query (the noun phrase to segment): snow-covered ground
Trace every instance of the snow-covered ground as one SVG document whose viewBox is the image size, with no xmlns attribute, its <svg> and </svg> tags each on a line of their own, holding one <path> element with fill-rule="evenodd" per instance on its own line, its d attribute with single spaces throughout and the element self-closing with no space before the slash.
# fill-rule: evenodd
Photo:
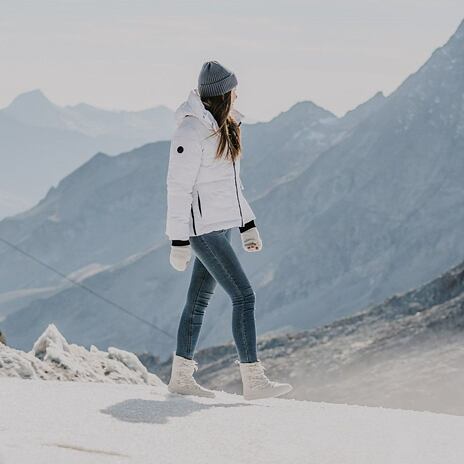
<svg viewBox="0 0 464 464">
<path fill-rule="evenodd" d="M 464 460 L 464 418 L 440 414 L 278 399 L 247 402 L 241 396 L 220 392 L 212 399 L 172 395 L 162 386 L 49 381 L 2 378 L 0 382 L 0 453 L 3 464 L 82 463 L 174 463 L 208 463 L 351 464 L 462 464 Z"/>
<path fill-rule="evenodd" d="M 250 402 L 238 394 L 231 394 L 218 389 L 216 399 L 171 394 L 156 375 L 148 373 L 134 354 L 112 348 L 105 352 L 93 348 L 89 350 L 67 342 L 52 324 L 37 341 L 29 354 L 0 344 L 0 464 L 73 464 L 140 463 L 239 464 L 243 463 L 340 464 L 462 464 L 464 460 L 464 417 L 433 413 L 307 401 L 280 398 Z"/>
</svg>

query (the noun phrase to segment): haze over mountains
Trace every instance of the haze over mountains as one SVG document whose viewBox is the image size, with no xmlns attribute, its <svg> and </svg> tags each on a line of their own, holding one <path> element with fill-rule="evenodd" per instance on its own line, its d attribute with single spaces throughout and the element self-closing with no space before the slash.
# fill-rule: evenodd
<svg viewBox="0 0 464 464">
<path fill-rule="evenodd" d="M 162 106 L 136 112 L 103 110 L 86 104 L 62 107 L 52 103 L 39 89 L 19 95 L 8 107 L 0 110 L 0 152 L 2 168 L 0 172 L 0 218 L 27 209 L 44 196 L 48 189 L 99 151 L 114 154 L 154 141 L 168 139 L 174 127 L 172 110 Z"/>
<path fill-rule="evenodd" d="M 261 253 L 247 253 L 240 249 L 238 230 L 232 238 L 257 293 L 257 323 L 260 332 L 287 329 L 307 329 L 329 322 L 428 281 L 463 260 L 464 194 L 464 22 L 454 36 L 390 96 L 377 95 L 340 119 L 311 102 L 300 102 L 268 123 L 243 124 L 244 154 L 241 174 L 247 197 L 255 211 L 264 246 Z M 0 236 L 20 245 L 25 250 L 66 273 L 82 272 L 92 266 L 92 275 L 84 280 L 85 284 L 174 335 L 185 298 L 191 267 L 183 275 L 170 268 L 168 260 L 169 244 L 165 235 L 165 180 L 169 145 L 166 140 L 114 157 L 98 154 L 52 189 L 40 204 L 26 213 L 0 222 Z M 149 350 L 166 357 L 172 351 L 173 341 L 76 288 L 60 288 L 62 280 L 4 246 L 0 247 L 0 288 L 4 295 L 16 294 L 0 307 L 3 314 L 10 313 L 2 325 L 13 344 L 26 349 L 49 323 L 53 321 L 71 342 L 96 345 L 105 350 L 111 344 L 132 350 Z M 209 307 L 199 347 L 213 346 L 230 338 L 230 302 L 220 287 Z M 20 310 L 25 293 L 47 288 L 49 298 L 27 300 Z"/>
</svg>

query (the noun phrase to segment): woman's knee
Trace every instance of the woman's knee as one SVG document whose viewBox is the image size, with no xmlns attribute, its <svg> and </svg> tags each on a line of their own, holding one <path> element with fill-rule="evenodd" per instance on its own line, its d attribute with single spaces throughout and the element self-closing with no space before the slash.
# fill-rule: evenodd
<svg viewBox="0 0 464 464">
<path fill-rule="evenodd" d="M 233 305 L 245 305 L 249 308 L 254 307 L 256 299 L 256 295 L 254 289 L 251 287 L 246 287 L 244 288 L 239 288 L 236 293 L 232 294 L 232 301 Z"/>
</svg>

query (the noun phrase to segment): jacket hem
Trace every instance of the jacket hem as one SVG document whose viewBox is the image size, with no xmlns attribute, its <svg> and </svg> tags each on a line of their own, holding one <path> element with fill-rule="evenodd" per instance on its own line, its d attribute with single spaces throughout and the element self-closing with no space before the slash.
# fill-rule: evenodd
<svg viewBox="0 0 464 464">
<path fill-rule="evenodd" d="M 230 221 L 209 224 L 200 228 L 197 224 L 197 234 L 193 234 L 192 231 L 190 237 L 194 236 L 193 237 L 205 234 L 213 231 L 227 229 L 231 228 L 240 227 L 242 223 L 242 218 L 238 218 Z"/>
</svg>

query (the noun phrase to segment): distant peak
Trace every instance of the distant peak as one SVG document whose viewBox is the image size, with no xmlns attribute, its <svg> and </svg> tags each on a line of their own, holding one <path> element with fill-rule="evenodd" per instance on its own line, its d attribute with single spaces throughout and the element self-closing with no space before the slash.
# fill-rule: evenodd
<svg viewBox="0 0 464 464">
<path fill-rule="evenodd" d="M 92 111 L 106 111 L 92 105 L 83 102 L 73 105 L 67 105 L 66 108 L 73 110 Z"/>
<path fill-rule="evenodd" d="M 41 104 L 54 105 L 44 94 L 40 89 L 35 89 L 30 91 L 22 93 L 15 98 L 10 105 L 10 107 L 19 105 L 30 104 L 35 104 L 33 105 Z"/>
<path fill-rule="evenodd" d="M 377 91 L 374 95 L 367 100 L 357 106 L 353 109 L 346 112 L 343 118 L 349 120 L 352 118 L 356 118 L 360 116 L 363 117 L 367 116 L 372 111 L 381 106 L 386 98 L 382 91 Z"/>
<path fill-rule="evenodd" d="M 46 98 L 42 90 L 37 88 L 27 92 L 22 93 L 21 95 L 25 95 L 36 96 Z"/>
<path fill-rule="evenodd" d="M 289 110 L 290 111 L 315 112 L 320 112 L 329 113 L 331 112 L 322 107 L 309 100 L 305 100 L 303 101 L 298 102 L 292 106 Z"/>
<path fill-rule="evenodd" d="M 39 89 L 35 89 L 30 91 L 24 92 L 20 94 L 15 98 L 18 99 L 25 99 L 23 98 L 32 99 L 43 99 L 48 100 L 44 93 Z"/>
<path fill-rule="evenodd" d="M 335 119 L 337 118 L 334 114 L 327 110 L 317 105 L 311 101 L 306 100 L 298 102 L 291 106 L 288 110 L 281 113 L 274 119 L 289 118 L 289 117 L 294 118 L 294 117 L 305 120 L 310 119 L 318 119 L 322 117 L 325 118 L 329 117 Z"/>
</svg>

